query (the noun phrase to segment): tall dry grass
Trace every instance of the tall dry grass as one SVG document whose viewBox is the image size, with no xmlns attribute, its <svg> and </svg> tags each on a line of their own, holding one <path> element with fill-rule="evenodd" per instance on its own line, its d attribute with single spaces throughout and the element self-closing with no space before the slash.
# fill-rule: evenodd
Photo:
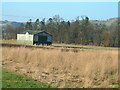
<svg viewBox="0 0 120 90">
<path fill-rule="evenodd" d="M 113 87 L 117 87 L 117 85 L 113 83 L 118 81 L 118 51 L 116 50 L 81 50 L 78 52 L 73 52 L 73 50 L 71 50 L 68 52 L 66 52 L 62 49 L 56 49 L 52 50 L 42 49 L 26 48 L 20 47 L 22 48 L 17 48 L 3 47 L 2 53 L 3 55 L 3 67 L 8 68 L 8 69 L 22 73 L 23 73 L 36 79 L 39 81 L 44 82 L 50 84 L 54 86 L 61 87 L 99 87 L 104 88 Z"/>
</svg>

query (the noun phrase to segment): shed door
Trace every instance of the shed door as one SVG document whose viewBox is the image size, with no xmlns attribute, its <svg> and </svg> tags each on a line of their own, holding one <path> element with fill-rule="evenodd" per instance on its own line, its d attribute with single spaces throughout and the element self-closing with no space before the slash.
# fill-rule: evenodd
<svg viewBox="0 0 120 90">
<path fill-rule="evenodd" d="M 47 36 L 39 36 L 38 40 L 39 38 L 39 43 L 45 44 L 46 42 L 47 44 Z"/>
</svg>

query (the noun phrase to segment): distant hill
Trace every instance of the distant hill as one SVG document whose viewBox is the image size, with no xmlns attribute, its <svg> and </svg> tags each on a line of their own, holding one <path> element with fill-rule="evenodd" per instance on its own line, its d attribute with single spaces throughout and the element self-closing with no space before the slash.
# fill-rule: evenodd
<svg viewBox="0 0 120 90">
<path fill-rule="evenodd" d="M 115 25 L 117 25 L 118 19 L 119 18 L 111 18 L 108 20 L 90 20 L 90 22 L 94 24 L 99 24 L 97 25 L 101 24 L 104 24 L 108 26 Z M 0 21 L 0 27 L 3 27 L 4 28 L 8 25 L 15 27 L 20 27 L 18 26 L 24 25 L 24 27 L 26 22 L 20 22 L 10 21 L 4 20 L 6 21 Z"/>
<path fill-rule="evenodd" d="M 106 25 L 110 26 L 111 25 L 116 25 L 118 22 L 118 18 L 113 18 L 109 19 L 106 23 Z"/>
<path fill-rule="evenodd" d="M 111 19 L 104 21 L 106 20 L 99 20 L 101 21 L 97 20 L 90 20 L 91 23 L 96 24 L 105 24 L 106 26 L 117 25 L 118 19 L 119 18 L 109 18 Z"/>
<path fill-rule="evenodd" d="M 0 21 L 0 27 L 5 28 L 6 28 L 7 25 L 15 27 L 18 27 L 22 25 L 26 25 L 25 24 L 24 22 L 20 22 L 10 21 L 4 20 L 6 21 Z"/>
</svg>

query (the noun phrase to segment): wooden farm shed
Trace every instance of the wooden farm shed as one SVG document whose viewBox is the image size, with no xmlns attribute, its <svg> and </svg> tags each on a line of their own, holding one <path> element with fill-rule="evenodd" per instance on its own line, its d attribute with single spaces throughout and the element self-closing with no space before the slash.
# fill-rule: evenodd
<svg viewBox="0 0 120 90">
<path fill-rule="evenodd" d="M 51 45 L 52 43 L 52 35 L 44 31 L 38 31 L 30 30 L 26 30 L 17 34 L 17 39 L 18 43 L 31 44 L 32 45 L 37 44 L 35 45 L 44 44 Z"/>
</svg>

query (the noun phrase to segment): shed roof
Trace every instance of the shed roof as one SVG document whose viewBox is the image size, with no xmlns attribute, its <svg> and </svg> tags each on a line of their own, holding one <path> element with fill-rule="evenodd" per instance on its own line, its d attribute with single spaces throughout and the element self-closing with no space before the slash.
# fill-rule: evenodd
<svg viewBox="0 0 120 90">
<path fill-rule="evenodd" d="M 26 30 L 17 34 L 26 34 L 27 31 L 29 34 L 36 34 L 41 32 L 45 32 L 44 31 L 40 31 L 30 30 Z"/>
</svg>

